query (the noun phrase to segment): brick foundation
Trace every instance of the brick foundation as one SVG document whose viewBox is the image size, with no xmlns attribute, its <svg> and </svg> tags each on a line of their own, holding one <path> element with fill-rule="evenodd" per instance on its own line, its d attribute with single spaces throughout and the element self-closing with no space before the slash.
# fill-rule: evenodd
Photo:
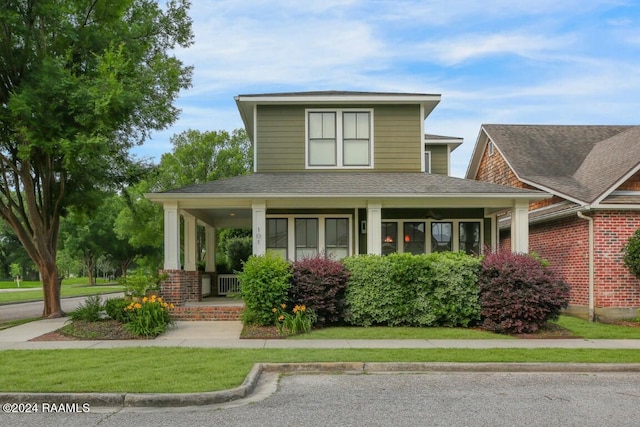
<svg viewBox="0 0 640 427">
<path fill-rule="evenodd" d="M 172 303 L 177 306 L 181 306 L 188 302 L 197 302 L 202 300 L 201 277 L 201 273 L 197 271 L 171 270 L 161 270 L 159 275 L 165 275 L 167 278 L 160 283 L 161 293 L 166 302 Z"/>
</svg>

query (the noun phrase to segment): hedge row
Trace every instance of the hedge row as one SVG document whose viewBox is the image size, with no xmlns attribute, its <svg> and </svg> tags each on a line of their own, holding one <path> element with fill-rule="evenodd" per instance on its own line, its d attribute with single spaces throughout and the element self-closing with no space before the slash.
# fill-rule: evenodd
<svg viewBox="0 0 640 427">
<path fill-rule="evenodd" d="M 466 326 L 480 319 L 479 289 L 477 282 L 477 276 L 480 266 L 480 259 L 460 253 L 449 252 L 420 255 L 402 254 L 392 254 L 388 256 L 367 255 L 345 259 L 344 264 L 350 272 L 350 277 L 346 295 L 347 304 L 346 321 L 353 325 L 365 326 L 376 325 L 441 326 Z"/>
<path fill-rule="evenodd" d="M 239 276 L 245 307 L 244 322 L 271 326 L 274 321 L 273 309 L 284 304 L 298 304 L 308 306 L 318 315 L 318 325 L 344 323 L 360 326 L 382 325 L 433 326 L 465 326 L 480 324 L 486 329 L 503 333 L 536 331 L 547 320 L 555 318 L 568 303 L 568 287 L 536 258 L 526 255 L 499 253 L 480 258 L 460 253 L 445 252 L 420 255 L 402 254 L 353 256 L 338 262 L 320 257 L 289 263 L 272 254 L 250 257 Z"/>
</svg>

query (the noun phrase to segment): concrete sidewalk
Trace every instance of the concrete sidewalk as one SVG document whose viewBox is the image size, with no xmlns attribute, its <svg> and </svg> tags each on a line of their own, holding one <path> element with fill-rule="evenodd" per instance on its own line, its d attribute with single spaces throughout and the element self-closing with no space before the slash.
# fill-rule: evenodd
<svg viewBox="0 0 640 427">
<path fill-rule="evenodd" d="M 190 347 L 213 348 L 353 348 L 369 349 L 376 348 L 416 348 L 420 349 L 453 348 L 485 349 L 498 348 L 533 348 L 640 349 L 640 340 L 546 339 L 493 339 L 471 340 L 414 340 L 410 339 L 360 340 L 329 340 L 239 339 L 242 326 L 240 321 L 178 321 L 174 327 L 159 337 L 149 340 L 94 340 L 72 341 L 28 341 L 34 338 L 62 327 L 68 318 L 35 321 L 0 331 L 0 350 L 58 349 L 71 348 L 113 348 L 136 347 Z"/>
</svg>

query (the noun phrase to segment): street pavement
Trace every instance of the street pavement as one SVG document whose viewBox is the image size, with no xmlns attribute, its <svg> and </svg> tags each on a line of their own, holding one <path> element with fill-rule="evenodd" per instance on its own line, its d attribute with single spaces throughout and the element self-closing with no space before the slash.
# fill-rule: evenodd
<svg viewBox="0 0 640 427">
<path fill-rule="evenodd" d="M 31 302 L 25 302 L 0 305 L 0 322 L 12 320 L 41 317 L 43 312 L 43 301 L 35 301 Z M 61 304 L 62 308 L 66 313 L 70 313 L 86 300 L 86 296 L 79 297 L 61 298 Z M 103 300 L 116 297 L 123 296 L 122 292 L 118 293 L 104 294 L 100 295 Z M 0 290 L 0 292 L 15 292 L 32 291 L 35 289 L 20 288 L 22 289 L 6 289 Z"/>
<path fill-rule="evenodd" d="M 640 340 L 537 339 L 436 340 L 288 340 L 240 339 L 242 324 L 237 321 L 178 321 L 174 327 L 159 337 L 149 340 L 35 341 L 31 339 L 61 328 L 68 318 L 35 321 L 0 331 L 0 360 L 3 350 L 66 349 L 102 349 L 132 347 L 187 347 L 220 348 L 304 348 L 399 349 L 403 348 L 426 349 L 452 349 L 456 348 L 479 349 L 514 348 L 532 349 L 537 348 L 633 349 L 640 350 Z M 312 364 L 256 365 L 242 385 L 234 389 L 219 392 L 188 394 L 140 394 L 120 393 L 32 394 L 0 393 L 0 403 L 13 402 L 87 402 L 92 408 L 103 407 L 173 407 L 211 405 L 254 396 L 260 382 L 267 378 L 274 378 L 274 373 L 361 373 L 399 372 L 470 372 L 559 373 L 594 374 L 627 373 L 631 378 L 640 379 L 640 351 L 637 364 L 492 364 L 382 363 L 320 363 Z M 636 401 L 640 396 L 640 390 L 634 390 Z"/>
</svg>

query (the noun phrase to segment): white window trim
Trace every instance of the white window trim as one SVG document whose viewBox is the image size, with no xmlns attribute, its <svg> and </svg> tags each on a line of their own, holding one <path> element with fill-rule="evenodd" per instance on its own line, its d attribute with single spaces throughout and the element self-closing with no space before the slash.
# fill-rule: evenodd
<svg viewBox="0 0 640 427">
<path fill-rule="evenodd" d="M 432 154 L 430 150 L 426 150 L 425 149 L 423 158 L 425 158 L 423 171 L 430 174 L 432 169 L 431 170 L 432 162 Z M 429 161 L 427 165 L 426 159 L 426 155 L 428 154 L 429 156 Z"/>
<path fill-rule="evenodd" d="M 475 222 L 480 224 L 480 251 L 482 252 L 484 245 L 484 221 L 480 219 L 475 219 L 471 218 L 467 219 L 443 219 L 439 220 L 419 218 L 417 219 L 383 219 L 382 222 L 389 223 L 393 223 L 394 222 L 398 224 L 396 240 L 397 244 L 397 253 L 404 253 L 404 238 L 403 231 L 405 222 L 413 223 L 417 222 L 421 222 L 425 223 L 425 249 L 427 254 L 432 253 L 431 224 L 434 223 L 442 223 L 447 222 L 452 223 L 453 233 L 452 252 L 459 252 L 459 223 L 464 222 Z"/>
<path fill-rule="evenodd" d="M 309 108 L 305 110 L 305 165 L 306 169 L 374 169 L 374 108 Z M 314 166 L 309 164 L 309 113 L 315 112 L 334 112 L 336 115 L 336 166 Z M 370 133 L 369 154 L 370 164 L 362 166 L 347 166 L 343 165 L 344 150 L 343 137 L 343 112 L 365 112 L 369 113 L 370 121 Z"/>
<path fill-rule="evenodd" d="M 353 215 L 345 214 L 315 214 L 283 215 L 276 214 L 272 215 L 267 215 L 266 218 L 287 219 L 287 233 L 288 243 L 287 254 L 289 261 L 296 262 L 295 219 L 312 218 L 318 220 L 318 252 L 325 254 L 326 252 L 325 235 L 325 219 L 329 218 L 348 219 L 349 241 L 348 254 L 351 255 L 355 254 L 353 242 L 354 238 L 353 227 Z"/>
</svg>

